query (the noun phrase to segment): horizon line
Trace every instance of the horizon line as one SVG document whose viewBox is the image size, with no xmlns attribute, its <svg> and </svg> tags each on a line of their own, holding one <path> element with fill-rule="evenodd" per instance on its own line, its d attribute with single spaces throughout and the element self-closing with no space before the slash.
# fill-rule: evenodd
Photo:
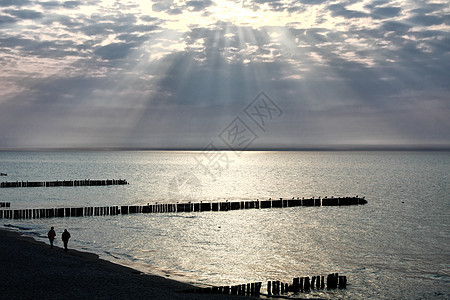
<svg viewBox="0 0 450 300">
<path fill-rule="evenodd" d="M 425 144 L 421 145 L 401 145 L 388 144 L 384 145 L 316 145 L 292 147 L 256 147 L 245 149 L 232 149 L 225 147 L 221 148 L 217 147 L 217 151 L 233 151 L 240 152 L 263 151 L 291 151 L 295 152 L 308 151 L 450 151 L 450 145 L 429 145 Z M 99 147 L 0 147 L 0 151 L 81 151 L 206 151 L 204 150 L 212 151 L 211 149 L 207 149 L 204 147 L 103 147 L 97 146 Z"/>
</svg>

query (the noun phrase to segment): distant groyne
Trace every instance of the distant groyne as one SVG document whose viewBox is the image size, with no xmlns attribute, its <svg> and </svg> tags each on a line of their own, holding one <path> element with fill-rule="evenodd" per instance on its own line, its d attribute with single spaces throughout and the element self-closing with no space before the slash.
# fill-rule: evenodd
<svg viewBox="0 0 450 300">
<path fill-rule="evenodd" d="M 86 186 L 96 186 L 119 185 L 126 185 L 129 183 L 123 179 L 114 179 L 96 180 L 86 179 L 84 180 L 66 180 L 58 181 L 60 180 L 54 181 L 26 181 L 0 182 L 0 188 L 10 188 L 31 187 L 63 187 Z"/>
<path fill-rule="evenodd" d="M 216 202 L 193 202 L 168 204 L 166 203 L 131 206 L 122 206 L 86 207 L 54 208 L 20 209 L 6 209 L 0 208 L 0 218 L 11 219 L 28 219 L 43 218 L 66 217 L 101 216 L 121 215 L 143 213 L 177 213 L 190 212 L 225 211 L 248 209 L 261 209 L 278 208 L 299 207 L 303 206 L 308 207 L 336 206 L 362 205 L 367 203 L 364 197 L 357 197 L 333 197 L 300 199 L 300 198 L 269 200 L 234 201 Z"/>
<path fill-rule="evenodd" d="M 282 295 L 290 293 L 295 294 L 306 292 L 313 290 L 321 290 L 325 289 L 325 276 L 313 276 L 311 277 L 308 276 L 304 277 L 299 277 L 293 278 L 292 284 L 282 282 L 278 280 L 268 281 L 266 289 L 268 294 L 262 294 L 261 292 L 262 282 L 258 282 L 228 286 L 217 286 L 201 288 L 195 288 L 182 291 L 184 293 L 209 294 L 222 294 L 229 295 L 252 296 L 258 297 L 261 295 L 268 297 L 274 297 L 278 298 L 277 296 L 281 295 L 281 298 L 287 297 Z M 326 278 L 326 290 L 347 289 L 347 276 L 341 276 L 337 273 L 331 273 Z"/>
</svg>

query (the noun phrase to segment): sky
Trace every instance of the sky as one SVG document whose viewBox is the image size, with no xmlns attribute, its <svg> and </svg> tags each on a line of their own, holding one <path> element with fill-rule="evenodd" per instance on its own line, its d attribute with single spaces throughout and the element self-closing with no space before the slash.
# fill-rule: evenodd
<svg viewBox="0 0 450 300">
<path fill-rule="evenodd" d="M 341 1 L 319 0 L 195 0 L 181 1 L 74 0 L 68 1 L 0 0 L 0 148 L 61 148 L 230 149 L 234 150 L 323 147 L 342 145 L 378 147 L 384 145 L 435 147 L 450 146 L 450 5 L 448 1 L 357 0 Z"/>
</svg>

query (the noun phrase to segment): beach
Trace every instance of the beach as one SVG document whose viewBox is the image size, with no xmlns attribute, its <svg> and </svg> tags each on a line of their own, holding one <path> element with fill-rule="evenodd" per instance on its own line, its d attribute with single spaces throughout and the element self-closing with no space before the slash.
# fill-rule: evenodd
<svg viewBox="0 0 450 300">
<path fill-rule="evenodd" d="M 0 262 L 2 271 L 0 273 L 1 291 L 2 299 L 112 299 L 206 299 L 210 297 L 232 299 L 238 296 L 204 295 L 181 293 L 179 292 L 193 287 L 193 286 L 163 277 L 145 274 L 130 268 L 122 266 L 100 259 L 96 254 L 70 249 L 70 241 L 68 253 L 56 246 L 52 250 L 49 244 L 37 241 L 30 237 L 25 237 L 16 232 L 0 229 Z"/>
</svg>

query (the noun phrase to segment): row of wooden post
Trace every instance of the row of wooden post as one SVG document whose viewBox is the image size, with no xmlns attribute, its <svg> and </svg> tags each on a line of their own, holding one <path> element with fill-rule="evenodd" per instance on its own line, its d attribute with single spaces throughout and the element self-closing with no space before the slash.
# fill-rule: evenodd
<svg viewBox="0 0 450 300">
<path fill-rule="evenodd" d="M 109 207 L 90 207 L 68 208 L 52 208 L 30 209 L 8 210 L 0 210 L 0 218 L 9 219 L 32 219 L 43 218 L 66 217 L 73 217 L 92 216 L 115 215 L 120 214 L 120 208 L 117 206 L 113 206 Z"/>
<path fill-rule="evenodd" d="M 8 188 L 29 187 L 56 187 L 79 186 L 95 186 L 118 185 L 125 185 L 129 183 L 123 179 L 115 179 L 97 180 L 93 180 L 87 179 L 85 180 L 74 180 L 52 181 L 44 181 L 32 182 L 26 181 L 4 182 L 0 182 L 0 188 Z"/>
<path fill-rule="evenodd" d="M 260 296 L 261 290 L 262 282 L 254 282 L 256 283 L 251 283 L 229 286 L 210 287 L 202 288 L 196 288 L 182 291 L 186 293 L 207 294 L 222 294 L 229 295 L 252 296 Z"/>
<path fill-rule="evenodd" d="M 38 218 L 69 217 L 95 216 L 142 213 L 164 213 L 187 212 L 220 211 L 224 211 L 244 209 L 254 209 L 277 208 L 301 206 L 320 206 L 323 201 L 327 200 L 328 205 L 332 202 L 338 205 L 349 205 L 364 204 L 368 202 L 363 198 L 355 197 L 344 197 L 346 198 L 303 199 L 293 199 L 285 200 L 281 198 L 278 200 L 247 201 L 223 202 L 209 202 L 165 204 L 149 204 L 142 206 L 121 206 L 93 207 L 63 208 L 20 209 L 11 210 L 9 209 L 0 209 L 0 218 L 13 219 L 33 219 Z"/>
<path fill-rule="evenodd" d="M 325 276 L 313 276 L 311 277 L 302 277 L 294 278 L 292 284 L 284 283 L 280 281 L 268 281 L 267 286 L 267 293 L 270 294 L 277 295 L 284 294 L 290 292 L 296 293 L 300 292 L 304 292 L 308 291 L 312 289 L 325 289 Z M 345 289 L 347 284 L 346 276 L 339 276 L 338 273 L 334 273 L 327 276 L 326 285 L 327 289 L 335 289 L 339 287 L 341 289 Z"/>
<path fill-rule="evenodd" d="M 10 202 L 0 202 L 0 208 L 6 207 L 10 207 Z"/>
<path fill-rule="evenodd" d="M 267 281 L 267 295 L 281 295 L 289 293 L 294 293 L 307 292 L 313 289 L 319 290 L 325 288 L 325 276 L 314 276 L 310 277 L 302 277 L 294 278 L 292 284 L 284 283 L 280 281 Z M 247 296 L 260 296 L 262 283 L 257 281 L 256 283 L 252 283 L 230 286 L 209 287 L 203 288 L 196 288 L 182 291 L 186 293 L 209 294 L 225 294 Z M 346 276 L 339 276 L 337 272 L 327 275 L 326 286 L 327 290 L 334 289 L 346 289 L 347 285 L 347 280 Z"/>
</svg>

